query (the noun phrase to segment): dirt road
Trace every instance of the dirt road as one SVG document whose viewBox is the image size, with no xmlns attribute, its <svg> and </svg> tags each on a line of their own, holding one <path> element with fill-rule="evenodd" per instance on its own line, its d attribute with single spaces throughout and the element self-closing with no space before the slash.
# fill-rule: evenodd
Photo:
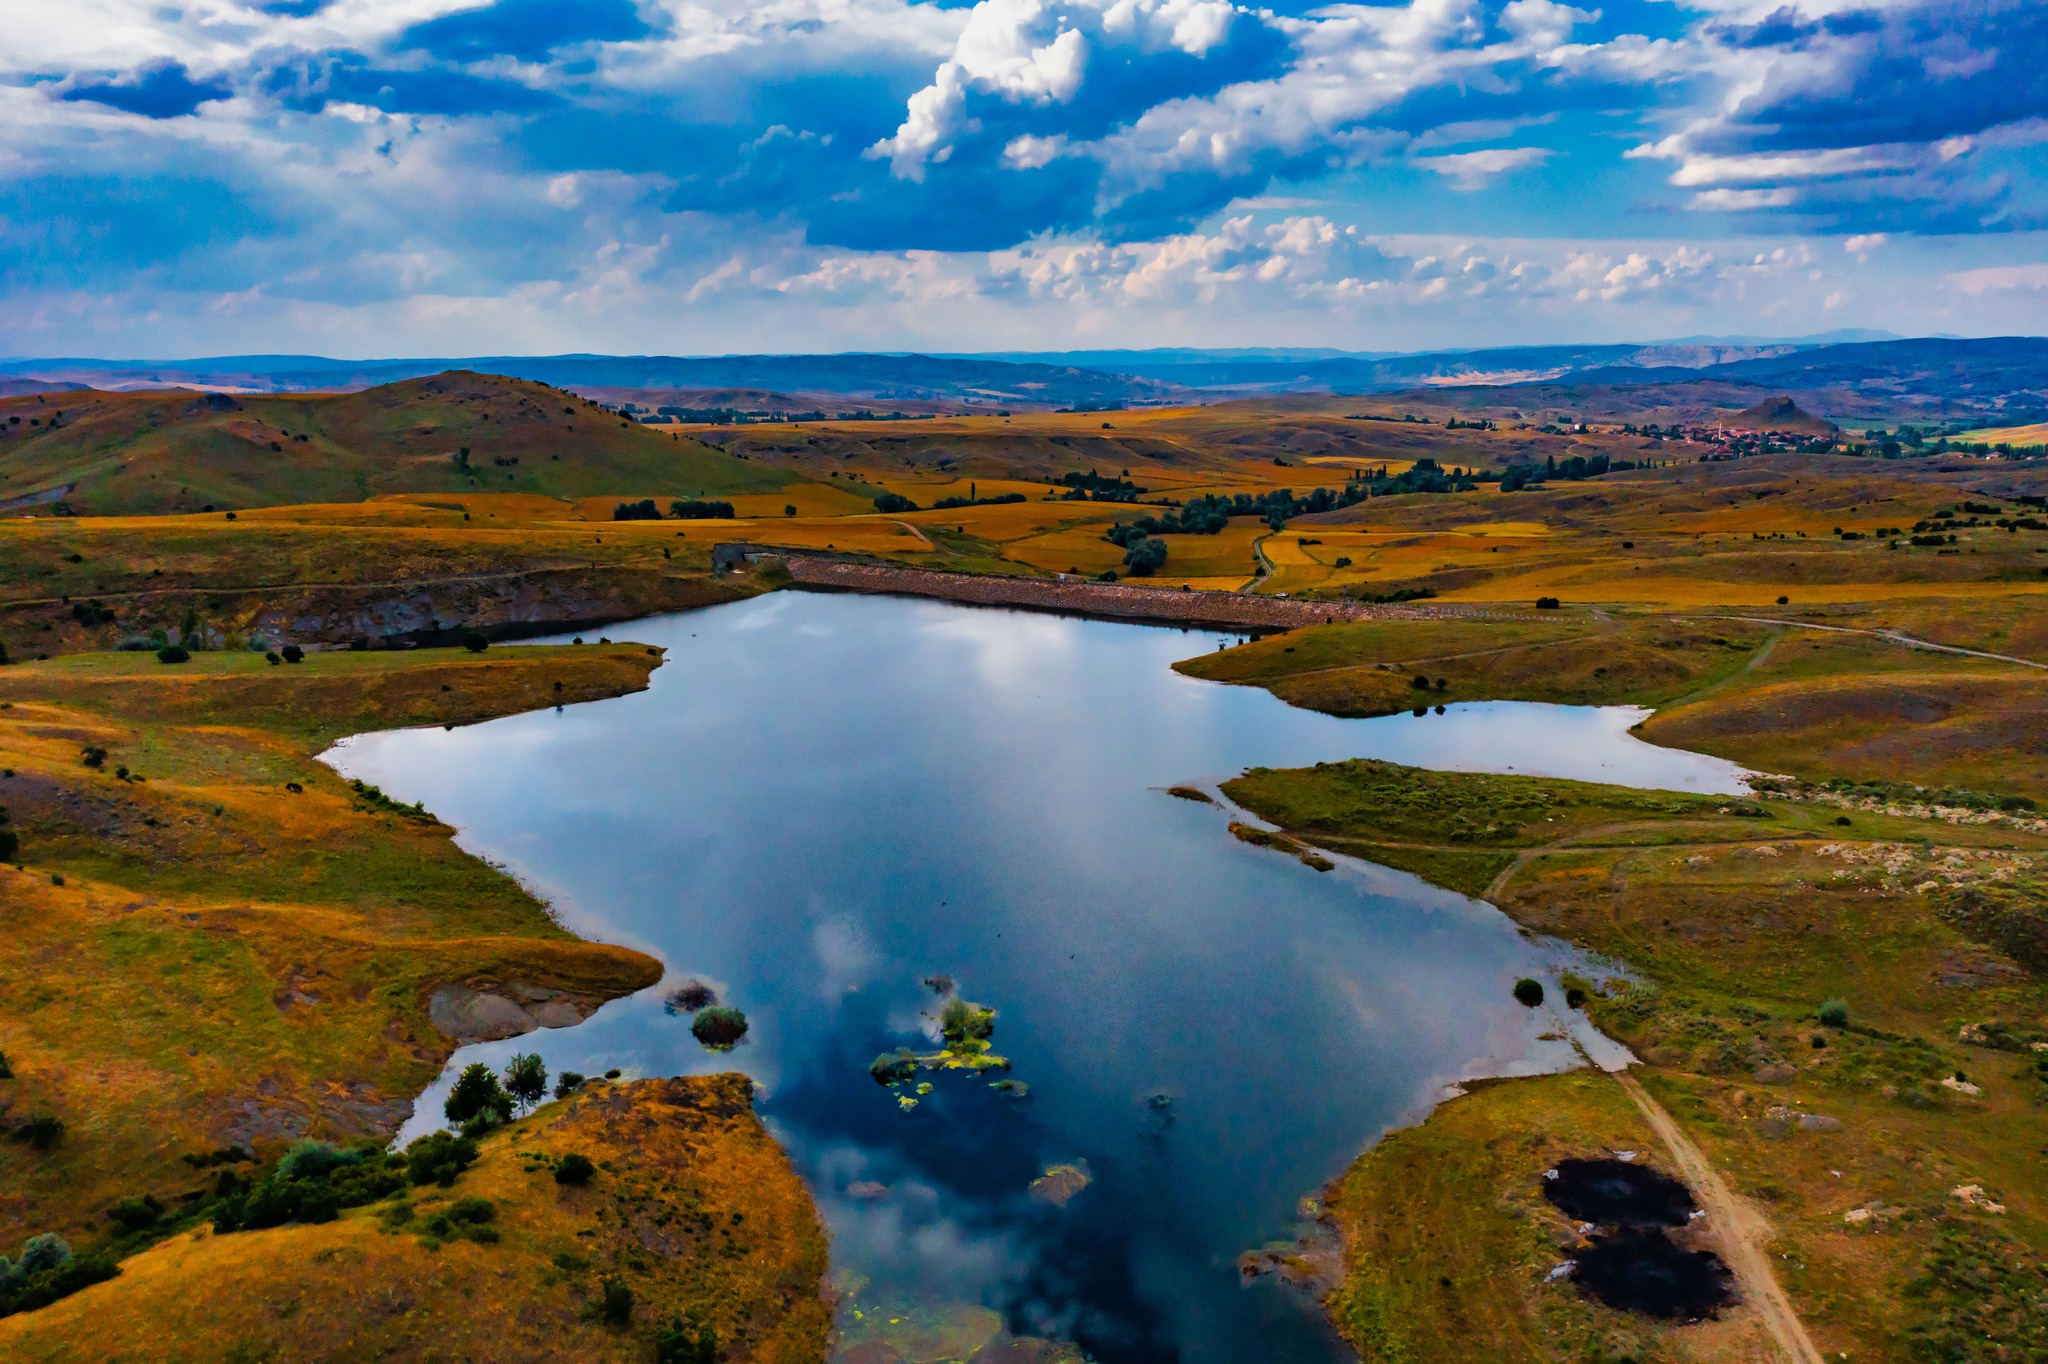
<svg viewBox="0 0 2048 1364">
<path fill-rule="evenodd" d="M 1798 1364 L 1823 1364 L 1823 1357 L 1813 1344 L 1777 1280 L 1764 1245 L 1771 1233 L 1761 1219 L 1731 1192 L 1707 1158 L 1660 1105 L 1626 1071 L 1614 1071 L 1613 1077 L 1631 1097 L 1666 1149 L 1681 1177 L 1693 1189 L 1713 1228 L 1718 1228 L 1722 1251 L 1735 1278 L 1742 1300 L 1756 1313 L 1786 1359 Z"/>
</svg>

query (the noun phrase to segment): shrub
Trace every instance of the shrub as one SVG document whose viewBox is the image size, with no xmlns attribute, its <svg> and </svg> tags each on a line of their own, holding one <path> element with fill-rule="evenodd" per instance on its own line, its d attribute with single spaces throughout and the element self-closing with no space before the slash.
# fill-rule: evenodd
<svg viewBox="0 0 2048 1364">
<path fill-rule="evenodd" d="M 505 1088 L 522 1112 L 537 1104 L 546 1096 L 548 1074 L 542 1059 L 536 1054 L 515 1054 L 504 1071 Z"/>
<path fill-rule="evenodd" d="M 1554 597 L 1544 596 L 1537 599 L 1535 605 L 1537 609 L 1561 609 L 1560 599 Z"/>
<path fill-rule="evenodd" d="M 496 1207 L 490 1200 L 479 1197 L 468 1197 L 458 1201 L 447 1208 L 444 1213 L 452 1222 L 460 1224 L 479 1225 L 495 1221 Z"/>
<path fill-rule="evenodd" d="M 1566 1004 L 1569 1009 L 1582 1009 L 1587 999 L 1587 993 L 1583 987 L 1574 985 L 1567 987 L 1565 994 Z"/>
<path fill-rule="evenodd" d="M 509 1120 L 513 1102 L 495 1073 L 486 1064 L 478 1062 L 469 1064 L 461 1074 L 444 1102 L 444 1114 L 448 1121 L 465 1125 L 475 1123 L 482 1125 Z"/>
<path fill-rule="evenodd" d="M 50 1151 L 61 1143 L 66 1128 L 62 1120 L 50 1115 L 34 1115 L 14 1132 L 15 1139 L 26 1142 L 35 1151 Z"/>
<path fill-rule="evenodd" d="M 284 661 L 279 654 L 275 651 L 270 651 L 265 654 L 266 661 L 273 665 L 278 665 Z"/>
<path fill-rule="evenodd" d="M 296 1142 L 277 1166 L 277 1174 L 286 1179 L 324 1179 L 340 1167 L 358 1163 L 361 1158 L 359 1153 L 346 1151 L 330 1143 L 310 1139 Z"/>
<path fill-rule="evenodd" d="M 588 1183 L 595 1173 L 595 1165 L 586 1155 L 572 1152 L 564 1155 L 554 1164 L 553 1179 L 560 1185 L 579 1187 Z"/>
<path fill-rule="evenodd" d="M 11 829 L 0 827 L 0 862 L 12 862 L 19 854 L 20 842 L 18 833 Z M 6 1078 L 6 1072 L 0 1069 L 0 1078 Z"/>
<path fill-rule="evenodd" d="M 480 630 L 471 629 L 464 633 L 462 640 L 463 647 L 472 652 L 484 652 L 488 647 L 488 640 Z"/>
<path fill-rule="evenodd" d="M 984 1041 L 992 1037 L 995 1019 L 994 1011 L 956 997 L 949 1001 L 941 1016 L 941 1031 L 947 1042 L 956 1044 L 971 1039 Z"/>
<path fill-rule="evenodd" d="M 908 1048 L 900 1048 L 894 1051 L 882 1053 L 871 1063 L 870 1074 L 878 1084 L 885 1086 L 906 1082 L 914 1077 L 918 1069 L 917 1057 Z"/>
<path fill-rule="evenodd" d="M 1838 1029 L 1847 1027 L 1849 1020 L 1849 1009 L 1845 1001 L 1837 998 L 1826 1001 L 1820 1006 L 1817 1015 L 1820 1022 L 1826 1026 Z"/>
<path fill-rule="evenodd" d="M 303 649 L 295 644 L 287 644 L 279 651 L 285 663 L 290 664 L 297 664 L 303 661 L 304 655 Z"/>
<path fill-rule="evenodd" d="M 152 1194 L 139 1197 L 128 1197 L 117 1202 L 109 1211 L 109 1219 L 123 1230 L 131 1233 L 144 1230 L 155 1225 L 162 1218 L 164 1207 Z"/>
<path fill-rule="evenodd" d="M 678 1317 L 656 1332 L 654 1339 L 656 1364 L 716 1364 L 719 1357 L 716 1330 L 709 1324 L 704 1324 L 693 1333 L 682 1318 Z"/>
<path fill-rule="evenodd" d="M 14 1073 L 4 1052 L 0 1052 L 0 1080 L 13 1078 Z"/>
<path fill-rule="evenodd" d="M 1544 986 L 1538 981 L 1531 978 L 1522 978 L 1517 981 L 1513 988 L 1514 998 L 1526 1007 L 1535 1008 L 1543 1003 L 1545 995 Z"/>
<path fill-rule="evenodd" d="M 28 1238 L 15 1267 L 15 1274 L 25 1277 L 59 1268 L 73 1260 L 73 1252 L 64 1238 L 55 1233 L 44 1233 Z"/>
<path fill-rule="evenodd" d="M 597 1319 L 614 1326 L 624 1326 L 630 1319 L 633 1306 L 633 1295 L 629 1287 L 621 1280 L 615 1277 L 607 1277 L 602 1282 L 599 1297 L 587 1311 Z"/>
<path fill-rule="evenodd" d="M 83 765 L 95 770 L 103 768 L 108 755 L 107 751 L 104 747 L 94 746 L 88 746 L 82 752 L 81 761 Z"/>
<path fill-rule="evenodd" d="M 711 1005 L 698 1012 L 692 1023 L 692 1035 L 706 1047 L 716 1050 L 729 1049 L 745 1036 L 749 1026 L 743 1011 L 724 1005 Z"/>
<path fill-rule="evenodd" d="M 673 1012 L 695 1013 L 716 1002 L 716 991 L 704 982 L 692 979 L 681 985 L 667 995 L 664 1002 L 666 1007 Z"/>
<path fill-rule="evenodd" d="M 564 1071 L 559 1073 L 553 1092 L 556 1099 L 563 1099 L 581 1089 L 585 1083 L 585 1078 L 582 1074 L 572 1071 Z"/>
<path fill-rule="evenodd" d="M 406 1175 L 411 1184 L 418 1185 L 436 1183 L 444 1187 L 451 1186 L 459 1174 L 478 1158 L 478 1148 L 474 1140 L 445 1132 L 435 1132 L 416 1140 L 405 1151 Z"/>
<path fill-rule="evenodd" d="M 917 504 L 907 497 L 891 492 L 883 492 L 872 500 L 878 512 L 889 514 L 899 514 L 919 511 Z"/>
<path fill-rule="evenodd" d="M 189 661 L 191 655 L 186 648 L 176 645 L 167 645 L 157 651 L 156 655 L 160 663 L 169 664 L 179 664 Z"/>
<path fill-rule="evenodd" d="M 1420 673 L 1412 677 L 1411 684 L 1412 689 L 1419 691 L 1427 690 L 1430 684 L 1428 678 Z"/>
</svg>

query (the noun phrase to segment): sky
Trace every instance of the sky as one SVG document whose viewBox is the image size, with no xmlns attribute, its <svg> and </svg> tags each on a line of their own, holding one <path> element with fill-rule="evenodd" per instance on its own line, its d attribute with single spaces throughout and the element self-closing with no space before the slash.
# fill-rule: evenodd
<svg viewBox="0 0 2048 1364">
<path fill-rule="evenodd" d="M 2038 0 L 1620 0 L 1583 8 L 1553 0 L 1242 6 L 1223 0 L 761 0 L 0 0 L 0 354 L 137 358 L 275 352 L 350 356 L 1309 346 L 1378 350 L 1879 329 L 1906 335 L 2039 333 L 2048 291 L 2048 5 Z"/>
</svg>

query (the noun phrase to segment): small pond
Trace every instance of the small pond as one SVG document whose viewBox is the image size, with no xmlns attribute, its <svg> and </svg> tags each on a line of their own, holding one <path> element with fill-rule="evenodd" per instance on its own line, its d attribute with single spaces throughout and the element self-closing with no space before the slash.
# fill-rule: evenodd
<svg viewBox="0 0 2048 1364">
<path fill-rule="evenodd" d="M 1245 768 L 1369 756 L 1441 768 L 1531 772 L 1699 792 L 1741 789 L 1731 764 L 1643 744 L 1627 732 L 1642 712 L 1493 703 L 1360 722 L 1293 709 L 1264 692 L 1184 679 L 1169 664 L 1230 637 L 912 600 L 789 593 L 609 629 L 671 651 L 646 693 L 460 728 L 361 735 L 329 760 L 458 826 L 462 845 L 523 877 L 580 933 L 647 949 L 671 969 L 664 986 L 607 1006 L 582 1026 L 464 1049 L 449 1068 L 538 1049 L 551 1068 L 667 1075 L 743 1068 L 762 1086 L 761 1111 L 811 1184 L 830 1227 L 843 1323 L 857 1333 L 892 1315 L 927 1324 L 965 1304 L 998 1312 L 1011 1332 L 1073 1340 L 1103 1364 L 1331 1361 L 1347 1355 L 1295 1292 L 1269 1280 L 1240 1285 L 1237 1255 L 1296 1230 L 1299 1204 L 1391 1125 L 1416 1119 L 1456 1079 L 1570 1066 L 1570 1045 L 1539 1038 L 1556 1020 L 1510 998 L 1517 976 L 1554 974 L 1567 957 L 1482 903 L 1348 860 L 1326 874 L 1231 838 L 1226 811 L 1166 795 L 1167 785 L 1212 786 Z M 868 1074 L 879 1052 L 935 1047 L 933 974 L 998 1012 L 992 1044 L 1030 1092 L 1015 1098 L 973 1074 L 943 1073 L 913 1109 Z M 751 1034 L 729 1055 L 707 1053 L 661 995 L 691 977 L 707 981 L 751 1019 Z M 435 1087 L 409 1132 L 432 1125 L 443 1093 Z"/>
</svg>

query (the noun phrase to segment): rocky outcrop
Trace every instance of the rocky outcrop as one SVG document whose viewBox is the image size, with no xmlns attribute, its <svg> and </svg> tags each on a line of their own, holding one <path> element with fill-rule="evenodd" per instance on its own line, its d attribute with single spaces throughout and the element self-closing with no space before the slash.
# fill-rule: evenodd
<svg viewBox="0 0 2048 1364">
<path fill-rule="evenodd" d="M 486 988 L 450 983 L 435 990 L 428 1002 L 429 1019 L 436 1028 L 459 1046 L 522 1035 L 543 1028 L 569 1027 L 581 1022 L 603 1002 L 599 998 L 516 982 Z"/>
</svg>

